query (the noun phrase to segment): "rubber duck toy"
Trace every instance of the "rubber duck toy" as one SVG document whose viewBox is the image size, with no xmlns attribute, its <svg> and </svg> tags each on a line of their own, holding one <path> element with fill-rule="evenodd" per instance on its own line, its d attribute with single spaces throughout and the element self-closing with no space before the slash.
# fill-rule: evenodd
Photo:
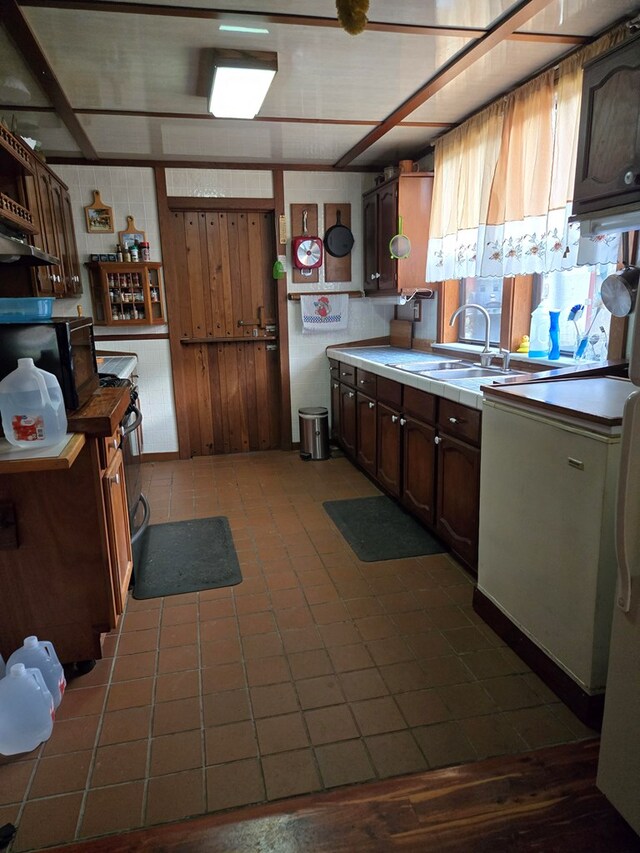
<svg viewBox="0 0 640 853">
<path fill-rule="evenodd" d="M 529 335 L 523 335 L 519 345 L 516 351 L 518 353 L 529 353 Z"/>
</svg>

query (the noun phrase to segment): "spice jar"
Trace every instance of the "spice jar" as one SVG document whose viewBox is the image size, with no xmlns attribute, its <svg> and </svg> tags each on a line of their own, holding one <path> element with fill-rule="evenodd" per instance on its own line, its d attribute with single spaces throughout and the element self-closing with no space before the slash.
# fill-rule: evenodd
<svg viewBox="0 0 640 853">
<path fill-rule="evenodd" d="M 150 261 L 150 253 L 149 242 L 145 241 L 140 243 L 140 252 L 142 261 Z"/>
</svg>

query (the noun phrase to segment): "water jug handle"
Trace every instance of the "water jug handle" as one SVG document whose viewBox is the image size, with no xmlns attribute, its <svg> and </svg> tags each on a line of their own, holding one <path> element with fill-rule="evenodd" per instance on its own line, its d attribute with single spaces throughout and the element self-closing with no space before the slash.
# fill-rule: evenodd
<svg viewBox="0 0 640 853">
<path fill-rule="evenodd" d="M 52 402 L 46 385 L 45 381 L 39 372 L 35 372 L 34 376 L 40 392 L 41 399 L 41 403 L 43 407 Z"/>
</svg>

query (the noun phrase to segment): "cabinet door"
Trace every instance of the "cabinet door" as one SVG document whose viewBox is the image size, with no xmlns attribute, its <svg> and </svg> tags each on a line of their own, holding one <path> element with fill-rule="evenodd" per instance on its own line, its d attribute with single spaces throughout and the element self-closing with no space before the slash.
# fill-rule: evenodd
<svg viewBox="0 0 640 853">
<path fill-rule="evenodd" d="M 118 613 L 122 613 L 126 602 L 127 591 L 133 565 L 126 491 L 122 452 L 119 448 L 113 456 L 109 465 L 103 475 L 103 489 L 105 504 L 105 513 L 107 522 L 112 579 L 116 609 Z"/>
<path fill-rule="evenodd" d="M 357 392 L 357 451 L 356 460 L 361 467 L 372 475 L 376 476 L 377 428 L 376 405 L 375 401 L 363 394 Z"/>
<path fill-rule="evenodd" d="M 477 565 L 477 556 L 480 468 L 480 453 L 478 449 L 444 434 L 440 434 L 438 444 L 438 473 L 436 527 L 438 533 L 450 546 L 453 551 L 474 571 Z"/>
<path fill-rule="evenodd" d="M 389 243 L 391 239 L 398 231 L 397 200 L 397 181 L 379 190 L 378 203 L 378 271 L 380 275 L 378 282 L 378 289 L 382 291 L 396 290 L 397 261 L 390 256 Z"/>
<path fill-rule="evenodd" d="M 363 203 L 364 262 L 364 290 L 369 291 L 376 291 L 378 287 L 379 272 L 378 267 L 378 196 L 376 191 L 364 196 Z"/>
<path fill-rule="evenodd" d="M 346 386 L 341 384 L 340 391 L 340 437 L 342 446 L 345 452 L 355 458 L 357 437 L 356 428 L 356 396 L 355 391 Z"/>
<path fill-rule="evenodd" d="M 640 36 L 635 38 L 590 64 L 584 71 L 573 211 L 577 213 L 623 204 L 628 204 L 640 200 L 640 142 L 638 131 L 640 124 L 640 102 L 638 98 L 640 87 Z"/>
<path fill-rule="evenodd" d="M 61 188 L 61 194 L 62 230 L 65 247 L 65 282 L 67 295 L 74 296 L 81 294 L 83 290 L 79 259 L 74 226 L 70 195 L 66 189 Z"/>
<path fill-rule="evenodd" d="M 400 497 L 401 483 L 401 429 L 399 412 L 378 402 L 377 410 L 378 414 L 377 421 L 377 478 L 381 485 L 394 497 Z"/>
<path fill-rule="evenodd" d="M 36 193 L 40 231 L 38 242 L 41 248 L 48 253 L 56 257 L 60 257 L 60 251 L 57 242 L 53 200 L 50 175 L 44 167 L 36 165 L 35 173 Z M 61 273 L 61 267 L 43 265 L 34 267 L 33 273 L 37 292 L 42 295 L 61 295 L 64 290 Z"/>
<path fill-rule="evenodd" d="M 403 442 L 403 486 L 402 501 L 406 508 L 428 525 L 433 525 L 435 516 L 435 442 L 435 428 L 407 417 L 402 428 Z"/>
</svg>

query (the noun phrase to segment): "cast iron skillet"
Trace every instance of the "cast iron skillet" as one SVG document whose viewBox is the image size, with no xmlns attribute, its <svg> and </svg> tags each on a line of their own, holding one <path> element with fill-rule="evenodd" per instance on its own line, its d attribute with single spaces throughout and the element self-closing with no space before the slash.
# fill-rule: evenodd
<svg viewBox="0 0 640 853">
<path fill-rule="evenodd" d="M 336 210 L 336 223 L 327 230 L 324 237 L 324 243 L 326 251 L 331 255 L 338 258 L 344 257 L 349 254 L 354 244 L 354 238 L 350 229 L 341 223 L 341 210 Z"/>
</svg>

